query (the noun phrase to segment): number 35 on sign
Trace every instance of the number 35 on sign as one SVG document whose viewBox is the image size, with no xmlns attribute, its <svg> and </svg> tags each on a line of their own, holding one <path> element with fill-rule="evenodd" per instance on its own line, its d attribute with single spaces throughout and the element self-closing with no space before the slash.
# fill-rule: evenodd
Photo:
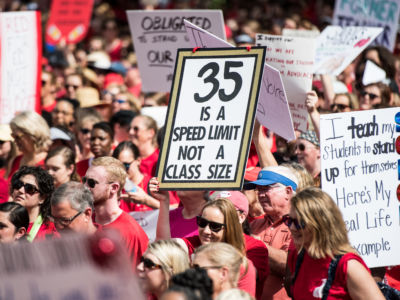
<svg viewBox="0 0 400 300">
<path fill-rule="evenodd" d="M 250 49 L 242 48 L 214 48 L 200 49 L 194 52 L 190 49 L 178 49 L 172 88 L 165 127 L 165 135 L 156 173 L 160 183 L 160 189 L 203 189 L 241 189 L 252 133 L 263 69 L 265 54 L 265 47 L 254 47 Z"/>
</svg>

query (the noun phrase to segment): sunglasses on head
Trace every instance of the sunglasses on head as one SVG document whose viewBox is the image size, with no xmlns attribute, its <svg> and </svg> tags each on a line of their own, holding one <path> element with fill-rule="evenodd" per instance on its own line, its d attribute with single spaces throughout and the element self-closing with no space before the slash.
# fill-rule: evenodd
<svg viewBox="0 0 400 300">
<path fill-rule="evenodd" d="M 369 93 L 365 91 L 361 91 L 361 95 L 364 96 L 368 95 L 368 96 L 370 100 L 374 100 L 375 98 L 379 97 L 378 95 L 371 93 Z"/>
<path fill-rule="evenodd" d="M 86 128 L 81 128 L 80 131 L 83 135 L 85 135 L 89 133 L 90 133 L 91 130 Z"/>
<path fill-rule="evenodd" d="M 87 184 L 90 188 L 94 188 L 99 182 L 91 178 L 83 177 L 82 180 L 83 184 L 84 184 L 88 183 Z"/>
<path fill-rule="evenodd" d="M 284 215 L 286 216 L 283 216 L 283 220 L 284 224 L 288 226 L 290 228 L 293 223 L 294 225 L 297 230 L 304 229 L 306 225 L 305 224 L 303 221 L 299 222 L 296 218 L 293 218 L 288 215 Z"/>
<path fill-rule="evenodd" d="M 22 187 L 24 187 L 25 193 L 32 195 L 39 192 L 38 188 L 35 186 L 31 184 L 22 182 L 21 180 L 17 180 L 13 185 L 12 187 L 14 190 L 18 190 Z"/>
<path fill-rule="evenodd" d="M 141 264 L 142 262 L 144 266 L 146 269 L 162 269 L 162 266 L 158 264 L 156 264 L 151 260 L 142 256 L 140 260 Z"/>
<path fill-rule="evenodd" d="M 208 225 L 211 231 L 216 232 L 216 233 L 220 231 L 226 225 L 221 223 L 209 221 L 206 219 L 200 216 L 197 216 L 196 218 L 197 224 L 199 227 L 204 228 Z"/>
</svg>

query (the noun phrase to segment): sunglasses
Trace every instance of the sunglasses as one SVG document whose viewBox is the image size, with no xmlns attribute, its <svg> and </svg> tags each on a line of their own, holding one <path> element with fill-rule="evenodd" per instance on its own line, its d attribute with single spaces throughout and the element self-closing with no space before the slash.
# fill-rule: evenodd
<svg viewBox="0 0 400 300">
<path fill-rule="evenodd" d="M 370 100 L 374 100 L 374 99 L 379 97 L 378 95 L 371 93 L 369 93 L 365 91 L 361 91 L 361 94 L 364 98 L 364 96 L 368 95 L 368 96 Z"/>
<path fill-rule="evenodd" d="M 27 183 L 22 182 L 21 180 L 17 180 L 12 186 L 13 190 L 18 190 L 22 187 L 24 187 L 25 193 L 32 195 L 39 192 L 39 189 L 34 185 Z"/>
<path fill-rule="evenodd" d="M 204 228 L 208 225 L 211 231 L 215 232 L 216 233 L 220 231 L 226 225 L 221 223 L 209 221 L 206 219 L 200 216 L 197 216 L 196 218 L 197 224 L 199 227 Z"/>
<path fill-rule="evenodd" d="M 129 163 L 123 162 L 123 164 L 127 172 L 129 170 L 131 163 Z"/>
<path fill-rule="evenodd" d="M 127 100 L 119 99 L 114 99 L 113 98 L 112 103 L 115 103 L 122 104 L 127 102 Z"/>
<path fill-rule="evenodd" d="M 83 135 L 85 135 L 89 133 L 90 133 L 91 130 L 86 128 L 81 128 L 80 131 Z"/>
<path fill-rule="evenodd" d="M 162 266 L 158 264 L 156 264 L 151 260 L 147 258 L 145 258 L 142 256 L 140 260 L 141 264 L 142 262 L 144 266 L 146 269 L 154 270 L 152 269 L 162 269 Z"/>
<path fill-rule="evenodd" d="M 75 89 L 78 89 L 79 87 L 80 86 L 70 84 L 66 84 L 65 86 L 67 89 L 71 87 Z"/>
<path fill-rule="evenodd" d="M 95 184 L 99 184 L 99 182 L 91 178 L 83 177 L 82 180 L 83 184 L 87 184 L 90 188 L 93 188 L 97 185 Z"/>
<path fill-rule="evenodd" d="M 304 151 L 306 148 L 307 147 L 303 144 L 301 143 L 296 146 L 300 151 Z"/>
<path fill-rule="evenodd" d="M 349 108 L 349 107 L 348 105 L 340 104 L 332 104 L 331 106 L 331 110 L 332 110 L 336 107 L 341 111 L 347 108 Z"/>
<path fill-rule="evenodd" d="M 290 228 L 293 223 L 294 225 L 297 230 L 304 229 L 306 225 L 305 224 L 303 221 L 299 222 L 296 218 L 293 218 L 288 215 L 284 215 L 286 216 L 283 216 L 283 223 L 289 227 Z"/>
</svg>

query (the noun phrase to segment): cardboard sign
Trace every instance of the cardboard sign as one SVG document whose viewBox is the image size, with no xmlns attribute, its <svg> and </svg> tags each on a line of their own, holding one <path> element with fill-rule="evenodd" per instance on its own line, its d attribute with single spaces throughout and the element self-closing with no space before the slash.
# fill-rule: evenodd
<svg viewBox="0 0 400 300">
<path fill-rule="evenodd" d="M 320 33 L 319 30 L 309 30 L 293 29 L 283 28 L 282 33 L 283 36 L 294 37 L 314 38 L 318 37 Z"/>
<path fill-rule="evenodd" d="M 41 61 L 42 51 L 40 16 L 40 12 L 9 12 L 0 14 L 0 100 L 0 124 L 9 123 L 14 116 L 16 112 L 31 110 L 40 112 Z"/>
<path fill-rule="evenodd" d="M 97 300 L 103 299 L 112 300 L 145 299 L 134 276 L 126 253 L 118 251 L 123 247 L 117 244 L 115 240 L 104 232 L 97 238 L 77 235 L 55 240 L 49 240 L 32 244 L 28 243 L 0 244 L 0 298 L 9 300 L 20 299 L 74 299 Z M 107 255 L 98 247 L 103 242 L 103 249 L 108 250 Z"/>
<path fill-rule="evenodd" d="M 265 56 L 265 47 L 255 47 L 250 50 L 243 48 L 235 48 L 231 49 L 223 48 L 200 49 L 193 53 L 192 49 L 179 49 L 177 58 L 171 95 L 166 122 L 166 130 L 163 145 L 158 162 L 156 174 L 160 181 L 160 189 L 200 189 L 204 190 L 227 189 L 241 189 L 251 138 Z"/>
<path fill-rule="evenodd" d="M 330 74 L 336 76 L 340 74 L 367 46 L 371 44 L 376 37 L 382 32 L 383 28 L 371 27 L 352 27 L 328 26 L 325 29 L 317 39 L 316 53 L 314 69 L 314 74 Z"/>
<path fill-rule="evenodd" d="M 52 0 L 50 15 L 46 29 L 46 42 L 53 45 L 58 45 L 62 40 L 69 44 L 74 44 L 79 42 L 86 36 L 90 23 L 93 5 L 94 0 L 77 1 L 73 0 Z"/>
<path fill-rule="evenodd" d="M 159 211 L 160 210 L 156 209 L 155 210 L 145 211 L 134 211 L 129 213 L 138 223 L 142 228 L 145 232 L 149 239 L 149 242 L 152 242 L 156 240 L 156 234 L 157 224 Z"/>
<path fill-rule="evenodd" d="M 178 48 L 188 48 L 191 46 L 187 37 L 184 25 L 184 19 L 191 21 L 200 27 L 210 31 L 219 37 L 225 40 L 225 35 L 222 11 L 218 10 L 172 10 L 134 11 L 127 11 L 128 20 L 138 61 L 138 65 L 142 80 L 142 91 L 147 92 L 170 92 L 175 62 L 176 52 Z"/>
<path fill-rule="evenodd" d="M 398 25 L 400 10 L 400 4 L 398 0 L 376 1 L 343 0 L 342 0 L 336 0 L 333 19 L 333 25 L 338 25 L 343 27 L 354 26 L 360 26 L 379 27 L 383 28 L 383 32 L 376 38 L 373 44 L 383 46 L 387 48 L 391 51 L 394 49 Z"/>
<path fill-rule="evenodd" d="M 151 117 L 156 121 L 158 128 L 162 128 L 165 124 L 165 122 L 167 111 L 167 106 L 150 106 L 148 107 L 142 107 L 141 112 L 142 115 L 146 115 Z"/>
<path fill-rule="evenodd" d="M 362 257 L 369 267 L 400 265 L 400 242 L 399 238 L 400 228 L 399 217 L 400 205 L 400 108 L 390 108 L 337 114 L 321 115 L 321 175 L 323 190 L 330 194 L 341 210 L 349 233 L 350 242 Z"/>
<path fill-rule="evenodd" d="M 256 116 L 258 120 L 261 124 L 287 140 L 290 141 L 296 139 L 295 134 L 284 87 L 279 71 L 265 63 L 264 67 L 263 76 Z M 216 47 L 235 47 L 204 30 L 185 20 L 185 25 L 187 33 L 193 47 L 209 48 Z"/>
<path fill-rule="evenodd" d="M 368 85 L 372 83 L 374 83 L 386 81 L 386 72 L 370 60 L 367 60 L 364 71 L 362 81 L 363 85 Z"/>
<path fill-rule="evenodd" d="M 310 39 L 295 37 L 288 37 L 260 34 L 256 34 L 256 45 L 267 47 L 266 58 L 266 63 L 274 67 L 280 71 L 288 100 L 294 126 L 294 130 L 307 131 L 307 119 L 308 113 L 305 105 L 306 95 L 312 88 L 313 69 L 315 54 L 315 39 Z"/>
</svg>

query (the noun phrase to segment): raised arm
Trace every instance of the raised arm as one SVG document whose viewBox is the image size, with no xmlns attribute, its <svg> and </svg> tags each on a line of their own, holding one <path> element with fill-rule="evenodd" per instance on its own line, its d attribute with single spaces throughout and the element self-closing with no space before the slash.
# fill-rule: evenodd
<svg viewBox="0 0 400 300">
<path fill-rule="evenodd" d="M 307 93 L 307 97 L 305 103 L 312 122 L 313 124 L 314 130 L 316 133 L 318 140 L 320 140 L 320 115 L 316 107 L 316 105 L 318 101 L 318 97 L 315 91 L 312 91 Z"/>
<path fill-rule="evenodd" d="M 253 135 L 253 141 L 256 148 L 256 149 L 260 164 L 260 167 L 263 168 L 269 166 L 276 166 L 278 165 L 271 151 L 271 147 L 272 147 L 271 143 L 265 135 L 263 131 L 263 126 L 259 123 L 257 119 L 256 119 L 254 124 Z"/>
<path fill-rule="evenodd" d="M 169 214 L 169 206 L 170 200 L 168 191 L 159 191 L 159 183 L 156 177 L 152 177 L 149 182 L 149 190 L 151 194 L 155 199 L 159 201 L 159 212 L 157 224 L 156 236 L 156 240 L 165 239 L 170 239 L 171 237 L 170 229 Z"/>
</svg>

